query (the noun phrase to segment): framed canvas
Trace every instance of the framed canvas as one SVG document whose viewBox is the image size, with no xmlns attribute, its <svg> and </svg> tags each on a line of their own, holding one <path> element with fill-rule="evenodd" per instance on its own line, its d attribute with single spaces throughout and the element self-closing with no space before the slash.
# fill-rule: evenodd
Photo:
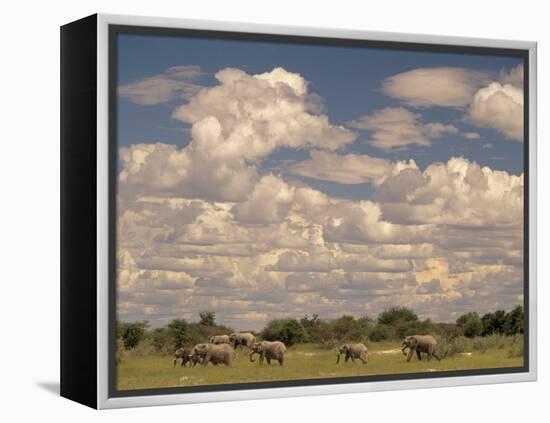
<svg viewBox="0 0 550 423">
<path fill-rule="evenodd" d="M 536 380 L 536 43 L 111 15 L 96 14 L 61 27 L 61 395 L 95 408 L 107 408 L 524 381 Z"/>
</svg>

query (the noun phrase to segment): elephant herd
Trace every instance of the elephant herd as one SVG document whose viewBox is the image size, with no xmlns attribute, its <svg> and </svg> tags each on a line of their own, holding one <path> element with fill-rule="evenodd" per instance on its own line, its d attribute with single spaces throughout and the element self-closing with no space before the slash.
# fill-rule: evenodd
<svg viewBox="0 0 550 423">
<path fill-rule="evenodd" d="M 258 355 L 260 364 L 265 360 L 269 366 L 272 360 L 277 361 L 282 366 L 285 360 L 286 348 L 285 343 L 278 341 L 257 341 L 254 335 L 250 333 L 233 333 L 229 335 L 217 335 L 210 338 L 208 343 L 201 343 L 191 347 L 185 347 L 177 349 L 174 354 L 174 367 L 180 358 L 181 366 L 201 364 L 206 366 L 209 362 L 214 365 L 223 364 L 229 367 L 235 358 L 235 352 L 238 347 L 247 347 L 250 351 L 249 358 L 250 362 L 255 362 L 254 355 Z M 432 357 L 440 360 L 436 352 L 437 343 L 434 337 L 430 335 L 416 335 L 405 338 L 400 350 L 407 357 L 407 363 L 411 360 L 412 356 L 416 353 L 418 360 L 421 360 L 421 353 L 426 353 L 428 362 Z M 362 343 L 343 343 L 337 350 L 336 364 L 340 363 L 340 357 L 344 355 L 344 362 L 359 360 L 366 365 L 368 361 L 368 348 Z M 406 349 L 410 349 L 407 355 Z"/>
<path fill-rule="evenodd" d="M 246 347 L 250 350 L 249 359 L 251 362 L 255 362 L 254 355 L 258 355 L 260 364 L 265 360 L 269 366 L 272 360 L 277 360 L 282 367 L 284 363 L 286 348 L 285 344 L 279 341 L 264 341 L 256 342 L 255 336 L 250 333 L 234 333 L 229 335 L 219 335 L 213 336 L 209 339 L 209 343 L 201 343 L 191 347 L 185 347 L 177 349 L 174 354 L 174 365 L 175 367 L 179 358 L 181 361 L 181 366 L 201 364 L 206 365 L 211 362 L 214 365 L 223 364 L 229 367 L 235 358 L 235 352 L 238 347 Z"/>
</svg>

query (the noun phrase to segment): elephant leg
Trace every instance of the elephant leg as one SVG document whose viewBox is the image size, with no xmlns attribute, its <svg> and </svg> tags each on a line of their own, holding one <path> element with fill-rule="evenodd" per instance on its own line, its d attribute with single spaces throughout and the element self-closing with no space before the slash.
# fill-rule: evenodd
<svg viewBox="0 0 550 423">
<path fill-rule="evenodd" d="M 440 360 L 440 359 L 436 353 L 434 352 L 432 352 L 432 356 L 438 360 L 439 362 Z"/>
<path fill-rule="evenodd" d="M 350 355 L 351 360 L 353 364 L 355 364 L 355 360 L 353 356 L 354 355 Z"/>
<path fill-rule="evenodd" d="M 363 364 L 367 364 L 367 358 L 365 354 L 363 354 L 360 356 L 360 360 L 361 360 Z"/>
<path fill-rule="evenodd" d="M 282 366 L 284 365 L 284 356 L 282 356 L 278 359 L 280 366 Z"/>
<path fill-rule="evenodd" d="M 414 352 L 414 350 L 412 349 L 410 349 L 408 354 L 407 357 L 406 361 L 409 362 L 410 362 L 411 359 Z"/>
<path fill-rule="evenodd" d="M 336 364 L 339 364 L 340 359 L 340 355 L 342 354 L 337 354 L 337 357 Z"/>
<path fill-rule="evenodd" d="M 421 360 L 421 355 L 420 351 L 416 350 L 417 357 L 420 362 Z"/>
<path fill-rule="evenodd" d="M 346 364 L 348 362 L 350 358 L 349 354 L 346 354 L 345 361 Z"/>
<path fill-rule="evenodd" d="M 266 358 L 267 363 L 270 367 L 271 363 L 271 358 L 267 357 Z"/>
<path fill-rule="evenodd" d="M 178 358 L 174 359 L 173 366 L 175 367 L 177 363 L 177 359 Z"/>
<path fill-rule="evenodd" d="M 264 355 L 262 354 L 260 354 L 259 361 L 260 365 L 263 365 L 264 357 Z"/>
</svg>

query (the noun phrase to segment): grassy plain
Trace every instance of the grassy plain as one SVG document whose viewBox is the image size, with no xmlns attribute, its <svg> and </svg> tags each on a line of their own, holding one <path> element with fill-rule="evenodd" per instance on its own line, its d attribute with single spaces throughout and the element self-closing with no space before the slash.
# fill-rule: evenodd
<svg viewBox="0 0 550 423">
<path fill-rule="evenodd" d="M 400 344 L 393 342 L 369 343 L 369 362 L 364 366 L 360 361 L 344 363 L 343 359 L 336 365 L 336 351 L 312 344 L 299 344 L 288 349 L 285 363 L 282 367 L 276 362 L 270 366 L 249 362 L 247 351 L 239 350 L 231 367 L 213 365 L 190 367 L 173 366 L 173 356 L 150 354 L 128 354 L 117 367 L 117 388 L 121 390 L 234 383 L 285 380 L 310 379 L 353 376 L 394 374 L 490 368 L 519 367 L 523 365 L 523 357 L 513 357 L 506 348 L 491 348 L 484 351 L 472 351 L 454 355 L 440 361 L 432 360 L 428 363 L 423 355 L 423 361 L 418 361 L 415 356 L 408 364 L 398 348 Z"/>
</svg>

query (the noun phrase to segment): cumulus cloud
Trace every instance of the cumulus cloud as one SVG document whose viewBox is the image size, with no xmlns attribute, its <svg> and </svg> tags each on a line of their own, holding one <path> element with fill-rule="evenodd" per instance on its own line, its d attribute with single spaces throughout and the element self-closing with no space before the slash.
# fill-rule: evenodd
<svg viewBox="0 0 550 423">
<path fill-rule="evenodd" d="M 185 148 L 164 144 L 135 144 L 121 149 L 117 215 L 117 257 L 118 317 L 122 320 L 148 319 L 155 328 L 177 317 L 195 320 L 199 310 L 214 310 L 218 321 L 238 329 L 260 329 L 269 319 L 318 314 L 327 319 L 347 314 L 372 316 L 395 304 L 411 307 L 423 318 L 452 321 L 466 309 L 482 311 L 511 307 L 521 301 L 522 268 L 523 177 L 491 169 L 461 157 L 419 168 L 414 160 L 391 160 L 351 152 L 345 148 L 358 138 L 354 132 L 329 122 L 318 96 L 309 91 L 307 81 L 300 75 L 279 68 L 256 76 L 234 69 L 225 69 L 216 74 L 218 85 L 203 88 L 187 97 L 188 102 L 174 111 L 174 117 L 191 124 L 191 140 Z M 388 150 L 413 144 L 424 145 L 449 132 L 475 139 L 451 125 L 423 121 L 419 115 L 400 107 L 384 109 L 356 121 L 356 128 L 371 130 L 378 147 Z M 355 199 L 344 199 L 308 185 L 313 179 L 348 185 L 370 183 Z M 306 150 L 310 158 L 281 164 L 279 175 L 263 162 L 277 159 L 275 153 L 279 149 Z M 515 87 L 519 70 L 500 74 L 498 84 Z"/>
<path fill-rule="evenodd" d="M 436 106 L 449 107 L 463 107 L 469 104 L 475 92 L 489 81 L 488 76 L 484 73 L 463 68 L 441 67 L 433 68 L 418 68 L 392 76 L 384 80 L 382 84 L 382 90 L 386 95 L 400 100 L 409 106 L 422 107 Z"/>
<path fill-rule="evenodd" d="M 477 164 L 461 157 L 453 157 L 446 163 L 435 163 L 429 166 L 422 172 L 417 169 L 409 169 L 392 178 L 388 178 L 380 187 L 379 194 L 384 217 L 393 222 L 403 223 L 456 225 L 478 227 L 485 226 L 520 225 L 523 217 L 523 176 L 511 175 L 504 171 L 496 171 L 486 167 L 481 167 Z"/>
<path fill-rule="evenodd" d="M 215 77 L 220 82 L 216 86 L 203 89 L 187 103 L 176 109 L 173 114 L 174 118 L 196 125 L 207 120 L 219 128 L 215 136 L 200 140 L 196 149 L 209 149 L 211 154 L 225 156 L 238 156 L 243 159 L 252 161 L 267 155 L 279 147 L 301 148 L 314 147 L 332 151 L 355 140 L 358 136 L 344 127 L 330 124 L 327 116 L 312 113 L 309 107 L 307 82 L 301 75 L 277 68 L 267 74 L 251 75 L 237 69 L 227 68 L 216 73 Z"/>
<path fill-rule="evenodd" d="M 131 81 L 118 87 L 118 94 L 129 99 L 136 104 L 145 105 L 155 105 L 172 101 L 178 99 L 186 99 L 197 93 L 201 86 L 195 83 L 205 75 L 199 66 L 191 65 L 181 65 L 168 68 L 164 73 L 158 74 L 139 80 Z"/>
<path fill-rule="evenodd" d="M 202 89 L 185 104 L 176 109 L 172 115 L 176 118 L 192 124 L 190 144 L 183 148 L 164 144 L 136 144 L 121 149 L 122 170 L 119 179 L 126 191 L 157 192 L 165 195 L 202 198 L 218 201 L 240 201 L 252 190 L 258 177 L 256 167 L 261 160 L 278 148 L 287 147 L 296 149 L 314 147 L 332 151 L 355 140 L 356 134 L 343 127 L 330 124 L 327 116 L 310 113 L 306 80 L 299 75 L 277 67 L 271 72 L 253 76 L 239 70 L 228 68 L 216 73 L 219 85 Z"/>
<path fill-rule="evenodd" d="M 524 69 L 523 64 L 520 64 L 515 67 L 509 70 L 505 69 L 501 70 L 499 77 L 499 82 L 504 85 L 508 84 L 514 86 L 518 88 L 523 88 L 524 80 Z"/>
<path fill-rule="evenodd" d="M 470 106 L 467 117 L 470 122 L 478 126 L 494 128 L 507 138 L 518 141 L 523 141 L 523 89 L 510 84 L 502 84 L 498 82 L 494 82 L 477 91 Z"/>
<path fill-rule="evenodd" d="M 358 129 L 364 129 L 372 131 L 373 133 L 369 143 L 374 146 L 383 150 L 389 150 L 397 148 L 402 148 L 412 145 L 429 146 L 432 139 L 440 137 L 445 134 L 453 134 L 458 132 L 458 129 L 453 125 L 436 122 L 428 123 L 423 123 L 419 120 L 421 115 L 412 112 L 402 107 L 387 107 L 351 122 L 349 125 Z"/>
</svg>

